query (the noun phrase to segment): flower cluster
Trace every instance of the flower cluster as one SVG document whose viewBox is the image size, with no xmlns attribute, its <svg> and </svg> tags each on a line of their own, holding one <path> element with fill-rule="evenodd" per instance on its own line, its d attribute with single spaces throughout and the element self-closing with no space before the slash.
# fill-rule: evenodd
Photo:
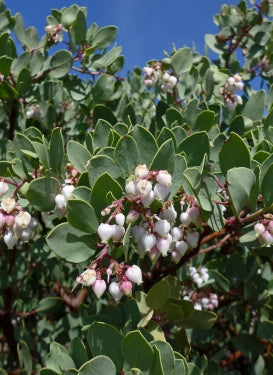
<svg viewBox="0 0 273 375">
<path fill-rule="evenodd" d="M 193 282 L 199 287 L 201 286 L 209 280 L 208 268 L 202 266 L 197 269 L 196 267 L 189 267 L 189 270 L 190 276 Z"/>
<path fill-rule="evenodd" d="M 218 303 L 219 303 L 217 294 L 204 291 L 198 292 L 195 291 L 189 288 L 186 288 L 182 290 L 183 299 L 186 300 L 192 301 L 196 310 L 214 310 L 217 306 L 218 308 Z"/>
<path fill-rule="evenodd" d="M 65 167 L 65 184 L 71 184 L 75 186 L 76 186 L 78 182 L 79 174 L 78 170 L 70 163 L 67 163 Z"/>
<path fill-rule="evenodd" d="M 143 68 L 144 76 L 144 82 L 147 88 L 151 88 L 157 86 L 159 86 L 162 91 L 165 92 L 172 92 L 173 88 L 176 86 L 177 82 L 177 78 L 169 72 L 161 69 L 161 64 L 158 62 L 151 66 L 147 66 Z"/>
<path fill-rule="evenodd" d="M 238 104 L 242 104 L 242 97 L 237 94 L 236 93 L 237 90 L 242 91 L 243 89 L 244 84 L 243 84 L 241 76 L 239 74 L 235 74 L 232 78 L 232 76 L 228 77 L 224 87 L 222 87 L 221 92 L 226 108 L 231 112 L 234 112 L 236 107 Z"/>
<path fill-rule="evenodd" d="M 33 236 L 35 232 L 37 225 L 37 220 L 31 216 L 28 212 L 23 210 L 18 202 L 13 198 L 5 198 L 1 201 L 0 216 L 0 229 L 3 236 L 4 241 L 8 248 L 8 249 L 12 249 L 18 242 L 20 240 L 24 242 L 28 242 Z M 0 185 L 0 198 L 7 193 L 9 189 L 7 184 L 1 180 Z"/>
<path fill-rule="evenodd" d="M 81 284 L 84 286 L 92 286 L 92 289 L 98 299 L 101 297 L 107 288 L 107 282 L 109 286 L 108 290 L 115 301 L 119 301 L 123 295 L 130 296 L 132 292 L 132 283 L 136 283 L 139 286 L 142 282 L 142 273 L 140 268 L 136 265 L 128 266 L 117 262 L 112 260 L 107 268 L 100 267 L 100 261 L 98 261 L 92 265 L 76 278 L 76 285 Z M 105 281 L 102 277 L 105 273 L 107 281 Z M 114 280 L 110 279 L 114 276 Z"/>
<path fill-rule="evenodd" d="M 65 214 L 66 214 L 66 210 L 67 200 L 71 198 L 72 197 L 72 193 L 75 188 L 74 185 L 70 184 L 64 184 L 61 189 L 61 192 L 55 196 L 56 210 L 57 215 L 59 219 L 62 219 Z"/>
<path fill-rule="evenodd" d="M 273 243 L 273 220 L 268 220 L 266 219 L 261 222 L 255 224 L 254 228 L 255 232 L 258 237 L 260 243 L 265 245 L 267 246 L 271 246 Z"/>
<path fill-rule="evenodd" d="M 57 43 L 59 40 L 59 35 L 61 32 L 63 28 L 62 24 L 55 25 L 53 24 L 51 25 L 49 25 L 45 26 L 45 30 L 48 35 L 49 33 L 48 42 L 50 42 Z"/>
</svg>

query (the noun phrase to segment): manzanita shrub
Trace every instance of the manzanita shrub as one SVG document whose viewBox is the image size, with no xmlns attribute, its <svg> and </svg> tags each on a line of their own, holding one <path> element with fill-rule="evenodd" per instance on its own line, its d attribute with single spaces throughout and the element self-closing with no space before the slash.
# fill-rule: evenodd
<svg viewBox="0 0 273 375">
<path fill-rule="evenodd" d="M 75 5 L 54 10 L 47 18 L 44 35 L 40 40 L 34 27 L 25 28 L 21 14 L 13 15 L 0 1 L 0 153 L 0 226 L 1 230 L 0 263 L 0 374 L 81 375 L 176 375 L 273 374 L 272 340 L 273 336 L 273 106 L 273 2 L 266 0 L 248 2 L 243 0 L 236 6 L 222 6 L 214 20 L 219 28 L 218 35 L 206 35 L 207 51 L 212 50 L 216 59 L 212 61 L 187 47 L 173 49 L 159 60 L 148 61 L 145 67 L 137 68 L 125 78 L 119 75 L 125 61 L 120 48 L 114 44 L 117 27 L 86 24 L 86 8 Z"/>
</svg>

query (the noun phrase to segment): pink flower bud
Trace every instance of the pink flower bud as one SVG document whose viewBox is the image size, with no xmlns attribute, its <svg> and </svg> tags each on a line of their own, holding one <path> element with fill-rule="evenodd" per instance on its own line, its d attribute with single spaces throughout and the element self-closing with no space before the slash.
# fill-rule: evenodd
<svg viewBox="0 0 273 375">
<path fill-rule="evenodd" d="M 169 222 L 166 220 L 160 220 L 156 222 L 154 226 L 156 232 L 161 236 L 166 236 L 169 232 L 171 227 Z"/>
<path fill-rule="evenodd" d="M 167 172 L 169 171 L 164 170 L 160 170 L 156 178 L 158 182 L 159 183 L 164 186 L 170 187 L 172 184 L 172 176 Z"/>
<path fill-rule="evenodd" d="M 198 245 L 199 237 L 199 233 L 197 232 L 192 232 L 188 234 L 187 233 L 186 239 L 188 243 L 192 248 L 196 248 Z"/>
<path fill-rule="evenodd" d="M 7 184 L 8 183 L 6 183 L 2 181 L 0 181 L 0 198 L 6 194 L 8 192 L 9 188 Z"/>
<path fill-rule="evenodd" d="M 86 270 L 76 278 L 77 283 L 79 283 L 85 286 L 89 286 L 93 285 L 96 281 L 97 277 L 96 272 L 94 269 L 88 269 Z"/>
<path fill-rule="evenodd" d="M 116 224 L 117 224 L 121 226 L 123 226 L 125 222 L 125 218 L 124 214 L 120 213 L 119 213 L 115 216 Z"/>
<path fill-rule="evenodd" d="M 123 237 L 125 233 L 125 229 L 124 227 L 120 225 L 115 224 L 113 225 L 112 226 L 112 235 L 111 237 L 114 242 L 119 242 Z"/>
<path fill-rule="evenodd" d="M 27 228 L 29 226 L 31 219 L 31 215 L 27 212 L 22 211 L 16 215 L 15 218 L 15 223 L 18 227 L 23 228 Z"/>
<path fill-rule="evenodd" d="M 120 285 L 120 289 L 123 294 L 127 296 L 130 296 L 132 291 L 132 283 L 129 281 L 122 281 Z"/>
<path fill-rule="evenodd" d="M 166 197 L 167 197 L 170 192 L 170 190 L 168 186 L 163 185 L 159 183 L 157 183 L 154 187 L 154 194 L 156 198 L 162 201 L 164 201 Z"/>
<path fill-rule="evenodd" d="M 272 235 L 273 233 L 273 221 L 272 220 L 270 221 L 269 222 L 267 226 L 267 228 Z M 257 232 L 256 233 L 257 235 Z"/>
<path fill-rule="evenodd" d="M 177 264 L 180 260 L 182 256 L 178 251 L 172 251 L 171 257 L 172 261 L 173 261 Z"/>
<path fill-rule="evenodd" d="M 106 282 L 102 279 L 97 279 L 92 286 L 93 291 L 98 299 L 99 298 L 102 296 L 106 289 Z"/>
<path fill-rule="evenodd" d="M 7 213 L 9 214 L 10 213 L 13 211 L 16 205 L 16 203 L 15 199 L 11 198 L 6 198 L 2 200 L 1 205 L 2 209 Z"/>
<path fill-rule="evenodd" d="M 262 242 L 263 243 L 267 246 L 271 246 L 273 243 L 273 236 L 269 231 L 265 231 L 264 233 L 259 236 L 259 238 Z"/>
<path fill-rule="evenodd" d="M 139 213 L 137 211 L 133 210 L 131 210 L 126 217 L 126 221 L 127 223 L 131 223 L 135 222 L 138 218 L 139 217 Z"/>
<path fill-rule="evenodd" d="M 151 250 L 154 245 L 155 247 L 156 242 L 156 238 L 154 234 L 145 233 L 141 238 L 141 243 L 143 246 L 146 252 L 152 251 Z"/>
<path fill-rule="evenodd" d="M 113 231 L 113 226 L 106 223 L 101 223 L 98 228 L 98 234 L 101 239 L 102 244 L 103 243 L 107 243 L 110 238 L 112 237 Z"/>
<path fill-rule="evenodd" d="M 15 219 L 13 215 L 6 215 L 5 218 L 5 222 L 8 227 L 9 227 L 13 226 Z"/>
<path fill-rule="evenodd" d="M 111 295 L 115 301 L 119 301 L 123 295 L 123 293 L 120 289 L 120 284 L 116 282 L 111 282 L 109 286 L 109 291 Z"/>
<path fill-rule="evenodd" d="M 133 265 L 126 270 L 126 275 L 128 279 L 132 282 L 137 283 L 135 284 L 139 285 L 143 282 L 142 279 L 142 272 L 140 268 L 136 265 Z"/>
<path fill-rule="evenodd" d="M 135 169 L 135 177 L 138 179 L 142 179 L 148 176 L 149 172 L 149 170 L 145 164 L 143 165 L 138 165 Z"/>
</svg>

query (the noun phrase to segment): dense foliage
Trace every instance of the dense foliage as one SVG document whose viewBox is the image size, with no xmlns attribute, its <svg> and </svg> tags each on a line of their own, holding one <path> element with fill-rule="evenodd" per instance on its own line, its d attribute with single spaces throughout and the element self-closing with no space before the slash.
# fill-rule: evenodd
<svg viewBox="0 0 273 375">
<path fill-rule="evenodd" d="M 83 375 L 176 375 L 273 374 L 272 340 L 273 336 L 273 192 L 271 184 L 273 180 L 273 2 L 266 0 L 258 2 L 241 0 L 238 6 L 222 6 L 214 21 L 220 29 L 218 35 L 205 35 L 207 49 L 214 52 L 214 61 L 187 47 L 173 49 L 159 60 L 148 61 L 146 67 L 136 68 L 126 78 L 119 76 L 125 62 L 120 47 L 114 44 L 117 28 L 86 24 L 86 8 L 75 5 L 53 11 L 47 18 L 44 36 L 39 40 L 35 27 L 25 28 L 21 14 L 12 15 L 0 0 L 0 194 L 1 198 L 0 215 L 1 243 L 0 248 L 0 374 Z"/>
</svg>

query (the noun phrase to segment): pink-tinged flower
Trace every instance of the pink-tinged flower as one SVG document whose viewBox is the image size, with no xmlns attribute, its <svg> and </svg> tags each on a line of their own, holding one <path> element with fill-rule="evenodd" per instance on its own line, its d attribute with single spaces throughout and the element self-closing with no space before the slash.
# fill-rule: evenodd
<svg viewBox="0 0 273 375">
<path fill-rule="evenodd" d="M 109 286 L 109 291 L 111 295 L 115 301 L 119 301 L 123 295 L 123 293 L 120 289 L 120 284 L 116 282 L 111 282 Z"/>
<path fill-rule="evenodd" d="M 187 233 L 186 239 L 188 243 L 192 248 L 196 248 L 198 245 L 199 237 L 199 233 L 195 231 L 196 232 L 192 232 L 188 234 Z"/>
<path fill-rule="evenodd" d="M 101 223 L 98 228 L 98 234 L 101 239 L 102 244 L 103 243 L 107 243 L 110 238 L 112 237 L 113 231 L 113 226 L 109 224 L 105 223 Z"/>
<path fill-rule="evenodd" d="M 93 291 L 98 299 L 99 298 L 102 296 L 106 289 L 106 282 L 102 279 L 97 279 L 93 285 L 92 286 Z"/>
<path fill-rule="evenodd" d="M 187 225 L 189 225 L 190 224 L 192 220 L 188 212 L 186 211 L 187 212 L 182 212 L 180 216 L 180 220 L 182 224 Z"/>
<path fill-rule="evenodd" d="M 264 233 L 259 236 L 259 240 L 267 246 L 271 246 L 273 243 L 273 236 L 269 231 L 265 231 Z"/>
<path fill-rule="evenodd" d="M 156 178 L 158 183 L 159 183 L 164 186 L 170 187 L 172 184 L 172 176 L 167 172 L 169 171 L 164 170 L 160 170 Z"/>
<path fill-rule="evenodd" d="M 5 222 L 8 227 L 10 227 L 14 225 L 14 223 L 15 219 L 13 215 L 6 215 L 5 218 Z"/>
<path fill-rule="evenodd" d="M 11 198 L 7 198 L 3 199 L 1 203 L 1 207 L 5 212 L 9 214 L 10 213 L 13 211 L 16 205 L 16 203 L 15 199 Z"/>
<path fill-rule="evenodd" d="M 126 222 L 128 223 L 132 223 L 136 221 L 139 217 L 139 213 L 137 211 L 133 210 L 131 210 L 126 217 Z"/>
<path fill-rule="evenodd" d="M 72 196 L 72 192 L 73 192 L 75 188 L 74 186 L 70 184 L 67 184 L 63 186 L 62 189 L 63 194 L 66 200 L 70 199 Z"/>
<path fill-rule="evenodd" d="M 6 223 L 6 215 L 4 215 L 4 214 L 0 212 L 0 228 L 1 230 Z"/>
<path fill-rule="evenodd" d="M 186 241 L 180 240 L 182 241 L 177 241 L 175 245 L 176 252 L 177 250 L 182 257 L 186 252 L 188 249 L 188 243 Z"/>
<path fill-rule="evenodd" d="M 18 227 L 23 228 L 27 228 L 29 225 L 31 220 L 31 216 L 28 212 L 22 211 L 16 215 L 15 218 L 15 223 Z"/>
<path fill-rule="evenodd" d="M 162 237 L 157 240 L 156 245 L 157 248 L 162 255 L 163 257 L 167 256 L 167 253 L 170 248 L 171 243 L 169 239 L 170 238 L 166 238 Z"/>
<path fill-rule="evenodd" d="M 120 289 L 123 294 L 127 296 L 130 296 L 132 291 L 132 282 L 130 281 L 122 281 L 120 285 Z"/>
<path fill-rule="evenodd" d="M 176 219 L 177 215 L 177 213 L 173 206 L 174 205 L 170 205 L 169 207 L 162 212 L 162 218 L 166 219 L 167 220 L 171 223 Z"/>
<path fill-rule="evenodd" d="M 171 236 L 172 234 L 173 241 L 180 241 L 183 237 L 183 231 L 179 228 L 177 227 L 173 227 L 171 231 Z"/>
<path fill-rule="evenodd" d="M 266 229 L 265 230 L 265 226 L 261 223 L 256 223 L 254 227 L 255 232 L 257 236 L 258 236 L 264 233 Z"/>
<path fill-rule="evenodd" d="M 143 165 L 138 165 L 135 169 L 135 177 L 138 179 L 143 179 L 148 176 L 149 172 L 149 170 L 145 164 Z"/>
<path fill-rule="evenodd" d="M 89 286 L 93 285 L 96 281 L 97 277 L 96 272 L 94 269 L 88 269 L 86 270 L 76 278 L 77 283 L 79 283 L 85 286 Z"/>
<path fill-rule="evenodd" d="M 138 225 L 134 225 L 131 231 L 131 232 L 134 238 L 135 242 L 137 242 L 141 241 L 141 240 L 143 236 L 146 232 L 143 226 Z"/>
<path fill-rule="evenodd" d="M 140 268 L 136 265 L 133 265 L 126 270 L 126 275 L 128 279 L 129 280 L 139 285 L 143 282 L 142 279 L 142 272 Z"/>
<path fill-rule="evenodd" d="M 145 196 L 141 196 L 141 201 L 144 207 L 150 207 L 151 203 L 154 201 L 155 197 L 154 191 L 152 190 Z"/>
</svg>

